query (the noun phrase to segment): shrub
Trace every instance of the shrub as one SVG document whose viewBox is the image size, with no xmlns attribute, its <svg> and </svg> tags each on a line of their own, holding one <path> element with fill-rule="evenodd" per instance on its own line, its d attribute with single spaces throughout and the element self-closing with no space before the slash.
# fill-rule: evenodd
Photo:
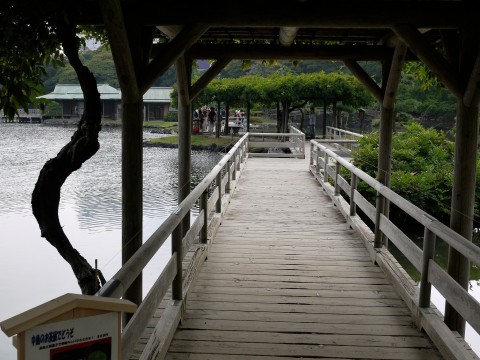
<svg viewBox="0 0 480 360">
<path fill-rule="evenodd" d="M 430 128 L 424 128 L 421 124 L 413 122 L 405 125 L 404 132 L 394 134 L 392 143 L 391 172 L 391 188 L 398 194 L 444 223 L 448 223 L 449 219 L 453 181 L 454 153 L 454 144 L 446 138 L 446 133 Z M 352 153 L 355 165 L 373 177 L 377 177 L 378 157 L 378 131 L 364 135 L 357 150 Z M 373 204 L 375 199 L 375 191 L 360 183 L 359 189 Z M 404 219 L 397 209 L 392 208 L 391 215 L 392 219 Z M 480 197 L 480 191 L 477 186 L 477 204 Z M 477 165 L 477 179 L 480 179 L 479 171 Z M 475 214 L 478 218 L 478 208 Z"/>
</svg>

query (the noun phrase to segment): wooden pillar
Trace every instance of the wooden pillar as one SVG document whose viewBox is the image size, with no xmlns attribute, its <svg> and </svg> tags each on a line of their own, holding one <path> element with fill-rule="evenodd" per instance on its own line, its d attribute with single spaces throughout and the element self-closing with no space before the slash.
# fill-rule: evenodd
<svg viewBox="0 0 480 360">
<path fill-rule="evenodd" d="M 191 147 L 192 115 L 191 102 L 189 94 L 191 74 L 191 61 L 187 61 L 183 55 L 176 60 L 176 68 L 178 91 L 178 131 L 179 135 L 178 156 L 178 205 L 190 194 L 191 178 Z M 183 274 L 182 263 L 183 256 L 182 251 L 183 247 L 182 240 L 184 236 L 190 227 L 190 210 L 181 221 L 172 234 L 172 255 L 176 253 L 177 265 L 177 272 L 172 284 L 172 300 L 183 300 L 183 283 L 182 278 Z"/>
<path fill-rule="evenodd" d="M 392 59 L 391 63 L 384 67 L 385 72 L 383 76 L 388 72 L 388 76 L 384 92 L 381 113 L 379 140 L 378 161 L 378 167 L 377 180 L 385 186 L 390 187 L 391 158 L 394 121 L 394 108 L 396 92 L 401 78 L 401 73 L 405 59 L 407 48 L 403 42 L 397 40 L 397 44 Z M 384 214 L 387 218 L 389 214 L 389 203 L 379 194 L 377 194 L 376 207 L 376 217 L 374 247 L 381 247 L 383 242 L 387 246 L 387 239 L 382 236 L 379 226 L 380 214 Z"/>
<path fill-rule="evenodd" d="M 178 114 L 179 136 L 178 159 L 179 163 L 178 192 L 178 203 L 180 203 L 190 194 L 191 180 L 191 144 L 192 122 L 192 113 L 191 102 L 189 94 L 190 81 L 191 77 L 191 61 L 186 61 L 185 57 L 181 56 L 176 62 L 178 92 Z M 183 236 L 190 226 L 190 213 L 183 219 Z"/>
<path fill-rule="evenodd" d="M 454 179 L 452 194 L 450 225 L 451 229 L 455 231 L 467 239 L 472 240 L 476 182 L 476 160 L 478 145 L 478 130 L 479 102 L 480 94 L 478 90 L 478 85 L 480 77 L 480 36 L 477 25 L 469 24 L 462 28 L 461 45 L 461 50 L 457 59 L 450 59 L 450 61 L 458 66 L 460 83 L 465 84 L 464 88 L 463 97 L 457 97 Z M 464 289 L 468 290 L 470 270 L 470 262 L 453 248 L 449 247 L 447 271 Z M 445 308 L 444 320 L 450 329 L 458 331 L 461 335 L 465 337 L 465 321 L 455 309 L 447 302 Z M 456 52 L 452 51 L 450 57 Z"/>
<path fill-rule="evenodd" d="M 134 99 L 123 100 L 122 108 L 122 264 L 125 264 L 142 245 L 143 227 L 143 123 L 142 100 L 140 96 L 135 102 Z M 142 275 L 139 275 L 129 288 L 125 292 L 123 298 L 130 300 L 138 304 L 142 303 Z"/>
<path fill-rule="evenodd" d="M 394 26 L 393 30 L 408 43 L 410 47 L 416 54 L 439 78 L 442 82 L 457 98 L 457 111 L 455 151 L 454 182 L 452 192 L 450 227 L 458 233 L 468 239 L 472 239 L 473 225 L 473 209 L 475 194 L 477 142 L 478 133 L 479 97 L 478 84 L 480 80 L 480 35 L 477 22 L 466 22 L 461 29 L 453 31 L 443 31 L 444 47 L 448 60 L 430 44 L 421 34 L 418 30 L 406 24 Z M 469 278 L 469 265 L 467 260 L 454 249 L 450 248 L 447 268 L 449 274 L 463 287 L 467 290 Z M 446 303 L 444 320 L 451 330 L 458 331 L 463 337 L 465 334 L 465 321 L 453 308 L 450 304 Z"/>
<path fill-rule="evenodd" d="M 468 239 L 472 240 L 475 194 L 476 172 L 476 159 L 478 136 L 478 122 L 479 110 L 478 103 L 468 107 L 463 104 L 462 100 L 457 101 L 457 112 L 455 150 L 454 181 L 452 192 L 452 197 L 450 227 L 459 234 Z M 448 272 L 463 288 L 468 289 L 470 266 L 469 261 L 454 249 L 450 246 L 448 256 Z M 445 312 L 445 322 L 450 328 L 457 331 L 463 336 L 465 335 L 465 322 L 462 318 L 453 308 L 450 304 L 446 303 Z"/>
<path fill-rule="evenodd" d="M 142 244 L 143 227 L 143 110 L 142 94 L 139 90 L 137 79 L 144 62 L 143 53 L 141 48 L 142 28 L 136 21 L 135 17 L 129 17 L 128 24 L 124 18 L 119 0 L 105 0 L 100 2 L 101 8 L 122 93 L 122 264 L 126 263 Z M 129 288 L 125 290 L 123 297 L 137 304 L 142 303 L 142 275 L 139 275 Z M 126 314 L 122 319 L 124 327 L 131 316 Z"/>
</svg>

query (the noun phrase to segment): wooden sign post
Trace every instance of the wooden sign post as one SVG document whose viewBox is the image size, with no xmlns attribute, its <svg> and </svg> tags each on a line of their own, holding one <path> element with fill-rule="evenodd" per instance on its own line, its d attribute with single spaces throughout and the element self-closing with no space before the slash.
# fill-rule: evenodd
<svg viewBox="0 0 480 360">
<path fill-rule="evenodd" d="M 127 300 L 75 294 L 66 294 L 15 316 L 0 323 L 0 327 L 7 336 L 14 336 L 14 344 L 17 349 L 17 360 L 71 360 L 90 359 L 121 360 L 121 312 L 135 313 L 137 305 Z"/>
</svg>

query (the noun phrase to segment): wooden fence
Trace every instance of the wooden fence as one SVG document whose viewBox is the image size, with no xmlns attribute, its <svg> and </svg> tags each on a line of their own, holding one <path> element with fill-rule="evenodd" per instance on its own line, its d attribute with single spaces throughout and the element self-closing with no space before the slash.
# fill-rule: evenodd
<svg viewBox="0 0 480 360">
<path fill-rule="evenodd" d="M 432 284 L 445 299 L 471 326 L 476 333 L 480 333 L 480 303 L 462 287 L 434 260 L 435 241 L 442 241 L 455 249 L 477 266 L 480 266 L 480 248 L 414 205 L 351 164 L 315 140 L 310 141 L 310 170 L 340 210 L 352 228 L 362 235 L 373 259 L 391 278 L 412 312 L 420 327 L 424 328 L 437 347 L 452 358 L 472 358 L 471 353 L 465 349 L 457 339 L 458 334 L 451 332 L 443 322 L 443 316 L 430 302 Z M 419 248 L 412 240 L 357 191 L 357 184 L 361 180 L 377 192 L 377 196 L 381 196 L 423 226 L 424 230 L 423 249 Z M 375 229 L 391 241 L 421 274 L 420 289 L 413 285 L 405 271 L 397 265 L 387 248 L 373 241 L 381 236 L 375 235 L 357 214 L 357 207 L 376 225 Z M 348 176 L 341 176 L 341 167 L 347 170 Z"/>
<path fill-rule="evenodd" d="M 148 264 L 160 248 L 170 238 L 172 242 L 172 256 L 137 310 L 124 329 L 122 335 L 122 359 L 128 359 L 141 335 L 171 286 L 172 289 L 172 301 L 168 303 L 142 354 L 141 359 L 157 354 L 161 359 L 166 352 L 179 322 L 185 306 L 184 299 L 195 277 L 196 271 L 207 256 L 210 241 L 217 231 L 246 160 L 250 155 L 248 149 L 252 143 L 250 139 L 268 139 L 272 134 L 246 133 L 203 180 L 178 206 L 153 234 L 122 267 L 99 291 L 96 295 L 100 296 L 120 298 Z M 262 146 L 268 148 L 283 146 L 291 148 L 291 153 L 284 156 L 305 157 L 304 144 L 305 135 L 294 128 L 290 128 L 291 133 L 275 133 L 276 142 L 262 142 Z M 199 214 L 186 232 L 181 235 L 182 221 L 190 212 L 197 202 L 199 206 Z M 188 252 L 188 264 L 184 262 Z"/>
</svg>

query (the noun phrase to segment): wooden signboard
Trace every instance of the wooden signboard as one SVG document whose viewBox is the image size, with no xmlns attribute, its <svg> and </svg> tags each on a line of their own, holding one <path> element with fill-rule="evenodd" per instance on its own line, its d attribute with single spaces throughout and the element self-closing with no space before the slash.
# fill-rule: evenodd
<svg viewBox="0 0 480 360">
<path fill-rule="evenodd" d="M 0 327 L 8 337 L 16 335 L 15 345 L 17 349 L 17 360 L 77 360 L 91 359 L 114 360 L 121 359 L 121 312 L 133 313 L 136 309 L 136 304 L 126 300 L 74 294 L 66 294 L 4 321 L 0 323 Z"/>
</svg>

